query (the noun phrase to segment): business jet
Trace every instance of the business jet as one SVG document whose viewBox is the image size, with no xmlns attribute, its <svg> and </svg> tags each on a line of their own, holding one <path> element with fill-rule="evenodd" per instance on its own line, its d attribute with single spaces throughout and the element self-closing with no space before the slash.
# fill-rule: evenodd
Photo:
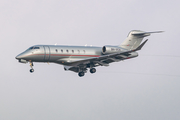
<svg viewBox="0 0 180 120">
<path fill-rule="evenodd" d="M 95 67 L 102 66 L 109 66 L 110 63 L 117 62 L 124 60 L 126 60 L 132 58 L 139 56 L 138 55 L 137 51 L 141 49 L 148 40 L 146 40 L 141 44 L 143 38 L 148 36 L 153 33 L 160 33 L 164 31 L 146 32 L 138 30 L 134 30 L 130 31 L 127 37 L 124 42 L 120 45 L 115 46 L 107 45 L 106 45 L 102 47 L 86 46 L 72 46 L 52 45 L 35 45 L 31 47 L 25 51 L 15 57 L 21 63 L 29 63 L 31 68 L 30 71 L 32 73 L 34 72 L 33 65 L 34 62 L 39 62 L 56 63 L 64 66 L 64 70 L 69 70 L 78 73 L 79 77 L 81 77 L 85 75 L 86 74 L 89 68 L 90 73 L 95 73 L 96 71 Z"/>
</svg>

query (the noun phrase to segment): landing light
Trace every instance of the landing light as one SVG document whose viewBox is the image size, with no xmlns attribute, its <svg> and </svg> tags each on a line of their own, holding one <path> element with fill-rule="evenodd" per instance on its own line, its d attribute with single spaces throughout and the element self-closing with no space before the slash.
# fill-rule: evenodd
<svg viewBox="0 0 180 120">
<path fill-rule="evenodd" d="M 22 63 L 27 63 L 27 61 L 23 59 L 19 59 L 19 62 Z"/>
</svg>

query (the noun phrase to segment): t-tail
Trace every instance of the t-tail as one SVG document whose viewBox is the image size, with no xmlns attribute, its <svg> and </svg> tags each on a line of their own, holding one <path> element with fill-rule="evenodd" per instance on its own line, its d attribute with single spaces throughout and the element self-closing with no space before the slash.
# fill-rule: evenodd
<svg viewBox="0 0 180 120">
<path fill-rule="evenodd" d="M 164 31 L 147 32 L 146 32 L 138 30 L 132 30 L 128 35 L 128 37 L 126 39 L 120 46 L 121 47 L 128 50 L 133 50 L 138 48 L 144 37 L 150 36 L 151 33 L 160 33 Z"/>
</svg>

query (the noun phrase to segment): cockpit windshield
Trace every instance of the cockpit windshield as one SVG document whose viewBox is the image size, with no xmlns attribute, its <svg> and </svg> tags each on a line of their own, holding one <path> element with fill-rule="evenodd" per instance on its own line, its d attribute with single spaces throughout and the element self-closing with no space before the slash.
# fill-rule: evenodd
<svg viewBox="0 0 180 120">
<path fill-rule="evenodd" d="M 41 49 L 39 47 L 35 47 L 32 49 Z"/>
<path fill-rule="evenodd" d="M 40 49 L 40 47 L 36 47 L 34 46 L 32 47 L 31 47 L 27 50 L 36 49 Z"/>
<path fill-rule="evenodd" d="M 29 50 L 33 49 L 33 47 L 30 47 Z"/>
</svg>

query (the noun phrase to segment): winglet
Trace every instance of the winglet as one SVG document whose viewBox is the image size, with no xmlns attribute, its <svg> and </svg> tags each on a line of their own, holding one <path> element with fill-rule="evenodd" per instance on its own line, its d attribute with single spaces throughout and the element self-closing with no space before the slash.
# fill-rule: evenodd
<svg viewBox="0 0 180 120">
<path fill-rule="evenodd" d="M 137 47 L 134 51 L 142 50 L 141 49 L 148 40 L 149 39 L 145 40 L 139 47 Z"/>
</svg>

